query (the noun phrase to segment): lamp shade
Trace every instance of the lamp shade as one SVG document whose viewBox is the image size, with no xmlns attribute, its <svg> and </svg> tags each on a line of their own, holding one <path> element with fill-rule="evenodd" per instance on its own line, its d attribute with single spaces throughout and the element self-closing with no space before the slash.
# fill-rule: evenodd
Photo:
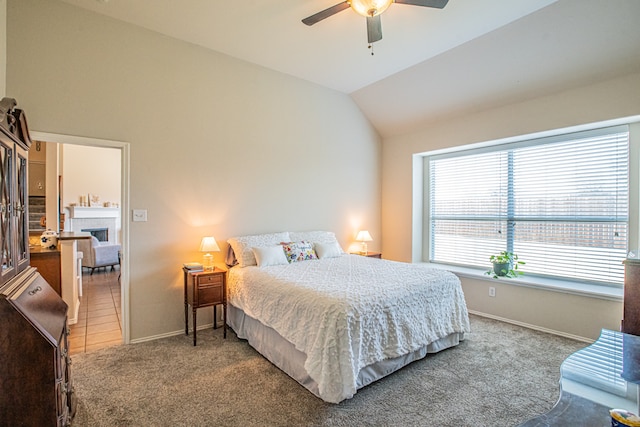
<svg viewBox="0 0 640 427">
<path fill-rule="evenodd" d="M 214 237 L 210 236 L 202 238 L 200 249 L 201 252 L 206 252 L 203 256 L 203 263 L 204 271 L 214 271 L 213 255 L 210 254 L 210 252 L 219 252 L 220 249 Z"/>
<path fill-rule="evenodd" d="M 358 241 L 364 242 L 371 241 L 373 240 L 370 234 L 367 230 L 362 230 L 358 232 L 356 239 Z"/>
<path fill-rule="evenodd" d="M 359 14 L 366 17 L 378 15 L 382 13 L 389 7 L 393 0 L 351 0 L 350 3 L 352 9 Z"/>
<path fill-rule="evenodd" d="M 201 242 L 200 249 L 201 252 L 217 252 L 221 251 L 214 237 L 210 236 L 208 237 L 203 237 Z"/>
</svg>

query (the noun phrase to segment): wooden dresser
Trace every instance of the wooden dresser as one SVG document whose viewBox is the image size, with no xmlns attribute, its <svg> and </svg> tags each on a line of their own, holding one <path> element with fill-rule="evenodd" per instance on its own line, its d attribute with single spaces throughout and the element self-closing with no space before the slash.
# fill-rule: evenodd
<svg viewBox="0 0 640 427">
<path fill-rule="evenodd" d="M 28 152 L 31 142 L 24 112 L 16 108 L 16 100 L 5 98 L 0 101 L 0 190 L 0 245 L 3 255 L 0 259 L 0 354 L 2 358 L 0 365 L 0 426 L 69 426 L 76 408 L 67 343 L 67 304 L 34 267 L 30 266 L 30 257 L 28 237 L 28 191 L 27 182 Z"/>
</svg>

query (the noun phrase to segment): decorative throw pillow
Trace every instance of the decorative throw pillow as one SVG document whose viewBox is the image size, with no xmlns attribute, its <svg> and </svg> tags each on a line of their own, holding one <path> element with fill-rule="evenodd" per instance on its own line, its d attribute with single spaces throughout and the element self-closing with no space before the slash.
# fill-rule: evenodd
<svg viewBox="0 0 640 427">
<path fill-rule="evenodd" d="M 315 243 L 314 248 L 319 259 L 330 258 L 342 256 L 344 252 L 337 241 L 333 243 Z"/>
<path fill-rule="evenodd" d="M 277 246 L 257 247 L 252 248 L 252 250 L 256 259 L 258 267 L 262 267 L 276 265 L 288 264 L 288 261 L 284 251 L 282 245 L 275 245 Z"/>
<path fill-rule="evenodd" d="M 311 242 L 302 241 L 298 242 L 293 242 L 283 243 L 282 246 L 288 262 L 290 263 L 294 262 L 317 259 L 317 256 Z"/>
</svg>

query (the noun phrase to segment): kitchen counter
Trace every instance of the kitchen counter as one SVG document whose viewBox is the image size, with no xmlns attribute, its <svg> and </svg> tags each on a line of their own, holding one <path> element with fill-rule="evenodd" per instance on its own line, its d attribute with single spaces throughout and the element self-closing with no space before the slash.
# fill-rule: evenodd
<svg viewBox="0 0 640 427">
<path fill-rule="evenodd" d="M 60 232 L 59 235 L 58 240 L 73 240 L 86 239 L 90 239 L 92 235 L 88 232 Z"/>
</svg>

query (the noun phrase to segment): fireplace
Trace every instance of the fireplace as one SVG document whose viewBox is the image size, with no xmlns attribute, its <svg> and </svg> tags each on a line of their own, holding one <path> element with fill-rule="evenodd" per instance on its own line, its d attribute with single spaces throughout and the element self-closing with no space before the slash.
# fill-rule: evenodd
<svg viewBox="0 0 640 427">
<path fill-rule="evenodd" d="M 87 228 L 85 229 L 81 229 L 82 232 L 88 232 L 93 236 L 97 238 L 99 242 L 107 242 L 109 241 L 108 236 L 108 228 Z"/>
<path fill-rule="evenodd" d="M 68 214 L 64 227 L 65 231 L 78 232 L 89 232 L 102 242 L 107 242 L 111 244 L 118 244 L 118 234 L 120 219 L 120 208 L 94 207 L 86 207 L 70 206 L 65 208 Z"/>
</svg>

